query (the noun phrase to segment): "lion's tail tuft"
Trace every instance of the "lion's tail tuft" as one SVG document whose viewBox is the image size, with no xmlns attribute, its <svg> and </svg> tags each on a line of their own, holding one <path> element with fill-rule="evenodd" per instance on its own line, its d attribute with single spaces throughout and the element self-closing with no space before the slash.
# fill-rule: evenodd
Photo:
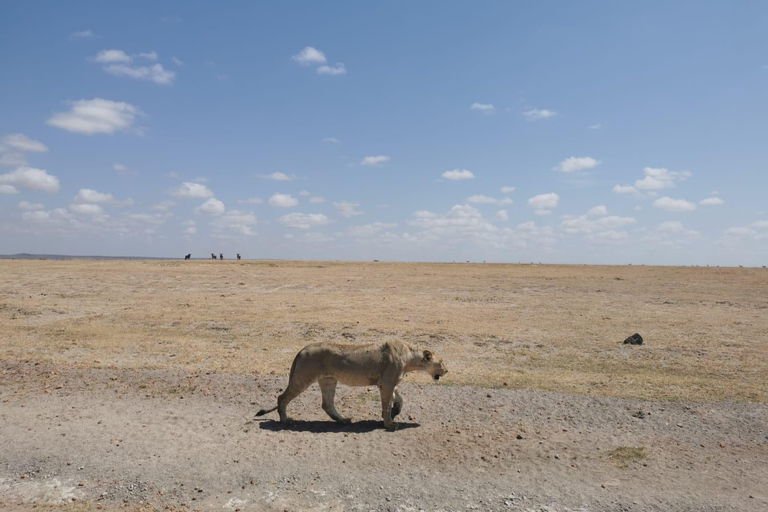
<svg viewBox="0 0 768 512">
<path fill-rule="evenodd" d="M 256 417 L 262 416 L 271 412 L 275 411 L 277 408 L 277 406 L 274 407 L 270 409 L 262 409 L 256 413 Z"/>
</svg>

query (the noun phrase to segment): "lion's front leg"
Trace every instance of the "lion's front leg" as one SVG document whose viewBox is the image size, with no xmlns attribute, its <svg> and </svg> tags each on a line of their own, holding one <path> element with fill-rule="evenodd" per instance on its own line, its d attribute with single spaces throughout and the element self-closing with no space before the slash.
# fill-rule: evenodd
<svg viewBox="0 0 768 512">
<path fill-rule="evenodd" d="M 394 390 L 394 386 L 383 383 L 380 385 L 380 389 L 382 408 L 382 416 L 386 430 L 395 431 L 398 425 L 392 420 L 392 402 Z"/>
<path fill-rule="evenodd" d="M 391 410 L 391 416 L 393 419 L 402 411 L 403 403 L 403 399 L 396 388 L 394 391 L 394 399 L 393 404 Z"/>
</svg>

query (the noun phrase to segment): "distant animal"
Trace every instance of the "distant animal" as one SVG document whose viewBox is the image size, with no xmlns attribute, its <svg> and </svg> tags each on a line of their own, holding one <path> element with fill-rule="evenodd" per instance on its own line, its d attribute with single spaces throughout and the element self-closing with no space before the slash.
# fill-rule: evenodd
<svg viewBox="0 0 768 512">
<path fill-rule="evenodd" d="M 739 265 L 739 268 L 744 268 L 743 265 Z"/>
<path fill-rule="evenodd" d="M 187 254 L 186 256 L 185 254 L 185 260 L 190 260 L 191 256 L 191 254 Z"/>
<path fill-rule="evenodd" d="M 237 255 L 237 260 L 241 260 L 241 256 L 238 252 Z"/>
<path fill-rule="evenodd" d="M 219 258 L 220 260 L 224 260 L 223 253 L 220 253 Z"/>
<path fill-rule="evenodd" d="M 351 420 L 340 415 L 333 404 L 338 381 L 350 386 L 379 386 L 384 424 L 386 430 L 396 430 L 397 424 L 392 420 L 402 411 L 403 399 L 395 388 L 407 372 L 422 371 L 430 374 L 436 382 L 448 371 L 440 358 L 428 350 L 415 349 L 396 339 L 382 344 L 346 345 L 326 342 L 311 344 L 302 349 L 294 359 L 290 372 L 289 382 L 285 391 L 278 397 L 276 406 L 267 410 L 263 409 L 256 413 L 257 417 L 278 410 L 281 423 L 289 425 L 295 421 L 285 412 L 288 404 L 315 382 L 319 383 L 322 395 L 322 409 L 335 421 L 342 424 L 350 424 Z"/>
<path fill-rule="evenodd" d="M 211 257 L 214 261 L 215 260 L 217 259 L 216 255 L 213 253 L 212 252 Z"/>
</svg>

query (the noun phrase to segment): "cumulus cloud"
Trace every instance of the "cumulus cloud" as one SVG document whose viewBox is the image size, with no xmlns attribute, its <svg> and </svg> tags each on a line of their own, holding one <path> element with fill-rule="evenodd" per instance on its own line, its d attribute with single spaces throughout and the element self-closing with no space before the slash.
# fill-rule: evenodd
<svg viewBox="0 0 768 512">
<path fill-rule="evenodd" d="M 128 63 L 132 62 L 133 58 L 122 50 L 108 49 L 110 50 L 103 50 L 99 52 L 94 56 L 89 58 L 91 62 L 103 64 L 118 63 Z"/>
<path fill-rule="evenodd" d="M 84 215 L 92 216 L 101 215 L 104 213 L 102 207 L 96 204 L 70 204 L 68 209 L 72 212 L 77 214 Z"/>
<path fill-rule="evenodd" d="M 637 189 L 654 191 L 674 187 L 676 182 L 684 181 L 693 175 L 690 171 L 670 171 L 665 168 L 656 168 L 646 167 L 644 170 L 645 177 L 636 181 L 634 185 Z"/>
<path fill-rule="evenodd" d="M 538 213 L 536 214 L 548 214 L 550 208 L 554 208 L 558 206 L 560 197 L 557 193 L 547 193 L 546 194 L 542 194 L 531 197 L 528 201 L 528 205 L 535 209 Z"/>
<path fill-rule="evenodd" d="M 686 245 L 700 238 L 700 233 L 696 231 L 685 228 L 681 222 L 677 221 L 667 221 L 661 223 L 658 227 L 652 230 L 643 236 L 642 240 L 656 243 L 662 245 L 672 246 L 677 245 Z"/>
<path fill-rule="evenodd" d="M 553 170 L 568 173 L 596 167 L 602 162 L 590 157 L 569 157 L 558 164 Z"/>
<path fill-rule="evenodd" d="M 251 228 L 258 223 L 256 215 L 252 212 L 235 210 L 231 210 L 215 219 L 211 224 L 214 228 L 214 236 L 225 234 L 231 235 L 252 236 L 257 235 Z"/>
<path fill-rule="evenodd" d="M 349 202 L 343 201 L 345 202 L 334 202 L 333 205 L 337 213 L 343 217 L 348 218 L 359 215 L 361 215 L 365 212 L 359 211 L 356 209 L 359 205 L 359 203 L 355 203 Z"/>
<path fill-rule="evenodd" d="M 474 174 L 468 170 L 460 170 L 456 169 L 456 170 L 447 171 L 442 174 L 442 177 L 449 180 L 456 181 L 471 179 L 475 178 Z"/>
<path fill-rule="evenodd" d="M 297 54 L 291 57 L 291 59 L 300 64 L 305 66 L 313 64 L 323 64 L 327 62 L 327 60 L 324 53 L 310 46 L 307 46 Z"/>
<path fill-rule="evenodd" d="M 288 208 L 293 207 L 299 204 L 298 199 L 294 198 L 290 194 L 286 194 L 274 193 L 270 198 L 267 203 L 271 206 L 281 208 Z"/>
<path fill-rule="evenodd" d="M 485 104 L 476 102 L 471 105 L 471 110 L 479 111 L 488 114 L 495 113 L 495 108 L 493 104 Z"/>
<path fill-rule="evenodd" d="M 757 221 L 753 223 L 752 226 L 753 227 L 760 229 L 768 229 L 768 221 Z"/>
<path fill-rule="evenodd" d="M 57 177 L 47 173 L 47 171 L 28 167 L 21 167 L 11 172 L 0 175 L 0 185 L 4 185 L 11 188 L 6 188 L 6 190 L 16 190 L 16 187 L 26 188 L 32 190 L 38 190 L 50 193 L 58 193 L 60 189 L 60 184 Z M 15 193 L 17 192 L 5 192 L 3 193 Z"/>
<path fill-rule="evenodd" d="M 381 165 L 389 161 L 391 157 L 383 155 L 377 156 L 365 156 L 361 162 L 361 165 L 368 166 L 376 166 Z"/>
<path fill-rule="evenodd" d="M 608 214 L 607 207 L 604 205 L 600 205 L 590 209 L 587 213 L 587 215 L 598 216 L 606 215 Z"/>
<path fill-rule="evenodd" d="M 511 193 L 515 191 L 515 187 L 509 186 L 502 186 L 500 190 L 501 193 L 507 194 Z"/>
<path fill-rule="evenodd" d="M 73 199 L 75 203 L 99 203 L 112 202 L 114 199 L 112 194 L 105 193 L 101 193 L 91 189 L 80 189 L 78 195 Z"/>
<path fill-rule="evenodd" d="M 81 100 L 69 102 L 72 108 L 68 112 L 56 113 L 47 120 L 47 124 L 75 133 L 90 135 L 101 133 L 111 134 L 117 131 L 128 131 L 133 127 L 136 117 L 141 115 L 141 111 L 136 107 L 128 103 L 122 102 L 116 102 L 99 98 L 91 100 Z"/>
<path fill-rule="evenodd" d="M 0 151 L 6 150 L 8 148 L 22 152 L 37 153 L 41 153 L 49 151 L 48 147 L 43 143 L 30 138 L 23 134 L 19 133 L 15 133 L 4 136 L 0 141 Z"/>
<path fill-rule="evenodd" d="M 292 214 L 285 215 L 278 218 L 278 223 L 285 227 L 297 229 L 310 229 L 311 227 L 324 225 L 328 224 L 328 217 L 323 214 L 316 214 L 290 213 Z"/>
<path fill-rule="evenodd" d="M 505 221 L 509 220 L 508 211 L 503 209 L 496 212 L 495 217 L 496 220 Z"/>
<path fill-rule="evenodd" d="M 374 223 L 351 227 L 347 232 L 348 235 L 354 237 L 369 237 L 377 234 L 384 230 L 397 227 L 397 224 L 393 223 L 376 222 Z"/>
<path fill-rule="evenodd" d="M 114 76 L 121 77 L 127 77 L 135 79 L 148 81 L 162 85 L 172 85 L 176 77 L 176 73 L 170 70 L 166 70 L 159 62 L 150 66 L 131 66 L 124 64 L 114 64 L 103 67 L 104 71 Z"/>
<path fill-rule="evenodd" d="M 295 175 L 290 175 L 290 176 L 285 173 L 277 171 L 279 172 L 274 172 L 270 174 L 258 176 L 263 179 L 267 179 L 277 181 L 292 181 L 295 179 Z"/>
<path fill-rule="evenodd" d="M 484 195 L 478 194 L 479 195 L 474 195 L 467 198 L 467 202 L 478 204 L 514 204 L 511 198 L 505 198 L 499 199 L 492 197 Z"/>
<path fill-rule="evenodd" d="M 214 194 L 208 187 L 202 184 L 190 182 L 184 182 L 178 187 L 167 192 L 169 195 L 180 198 L 211 198 Z"/>
<path fill-rule="evenodd" d="M 669 211 L 678 212 L 687 212 L 696 210 L 696 204 L 685 200 L 686 199 L 674 199 L 667 196 L 654 200 L 653 206 Z"/>
<path fill-rule="evenodd" d="M 310 203 L 323 203 L 326 201 L 325 197 L 321 196 L 311 196 L 309 200 Z"/>
<path fill-rule="evenodd" d="M 153 209 L 161 211 L 167 211 L 171 209 L 172 207 L 176 206 L 176 202 L 168 200 L 167 201 L 163 201 L 153 206 Z"/>
<path fill-rule="evenodd" d="M 317 68 L 316 72 L 319 74 L 331 75 L 332 76 L 343 75 L 347 73 L 347 71 L 343 63 L 337 63 L 334 66 L 324 65 Z"/>
<path fill-rule="evenodd" d="M 138 57 L 153 61 L 155 61 L 158 59 L 158 55 L 155 51 L 152 51 L 148 52 L 139 52 Z"/>
<path fill-rule="evenodd" d="M 27 201 L 20 201 L 18 204 L 18 208 L 25 210 L 33 211 L 34 210 L 40 210 L 44 209 L 44 205 L 36 203 L 31 203 Z"/>
<path fill-rule="evenodd" d="M 205 202 L 201 205 L 196 208 L 195 211 L 196 213 L 203 214 L 209 216 L 218 216 L 224 214 L 226 209 L 224 203 L 214 198 L 210 198 Z"/>
<path fill-rule="evenodd" d="M 626 194 L 631 193 L 635 194 L 639 191 L 633 186 L 629 185 L 627 186 L 615 185 L 612 190 L 615 193 L 622 194 Z"/>
<path fill-rule="evenodd" d="M 598 219 L 591 219 L 586 215 L 575 217 L 570 217 L 563 220 L 560 227 L 562 232 L 567 235 L 585 235 L 611 239 L 624 238 L 626 234 L 621 235 L 617 229 L 637 223 L 636 219 L 632 217 L 608 216 L 602 217 Z"/>
<path fill-rule="evenodd" d="M 709 206 L 713 206 L 725 204 L 725 201 L 718 197 L 712 197 L 701 200 L 699 203 L 700 205 Z"/>
<path fill-rule="evenodd" d="M 556 112 L 551 110 L 531 108 L 523 112 L 523 116 L 524 115 L 528 121 L 533 121 L 551 118 L 556 116 L 559 114 Z"/>
<path fill-rule="evenodd" d="M 12 195 L 13 194 L 18 194 L 19 192 L 17 188 L 11 185 L 4 184 L 0 184 L 0 194 Z"/>
</svg>

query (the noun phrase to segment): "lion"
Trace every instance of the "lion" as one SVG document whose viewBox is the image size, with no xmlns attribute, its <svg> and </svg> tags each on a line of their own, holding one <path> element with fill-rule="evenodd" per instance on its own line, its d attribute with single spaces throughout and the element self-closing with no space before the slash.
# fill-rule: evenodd
<svg viewBox="0 0 768 512">
<path fill-rule="evenodd" d="M 335 392 L 338 381 L 350 386 L 378 386 L 381 395 L 382 413 L 385 429 L 392 431 L 398 427 L 393 420 L 402 410 L 403 400 L 396 388 L 407 372 L 424 371 L 437 381 L 448 371 L 441 359 L 428 350 L 417 350 L 399 341 L 389 341 L 382 344 L 348 345 L 327 342 L 308 345 L 298 353 L 293 362 L 287 388 L 278 398 L 276 406 L 267 410 L 263 409 L 256 413 L 257 417 L 278 410 L 281 423 L 289 425 L 294 421 L 286 412 L 288 404 L 315 382 L 319 383 L 322 395 L 322 409 L 335 421 L 342 424 L 350 424 L 351 420 L 340 415 L 334 405 Z"/>
</svg>

